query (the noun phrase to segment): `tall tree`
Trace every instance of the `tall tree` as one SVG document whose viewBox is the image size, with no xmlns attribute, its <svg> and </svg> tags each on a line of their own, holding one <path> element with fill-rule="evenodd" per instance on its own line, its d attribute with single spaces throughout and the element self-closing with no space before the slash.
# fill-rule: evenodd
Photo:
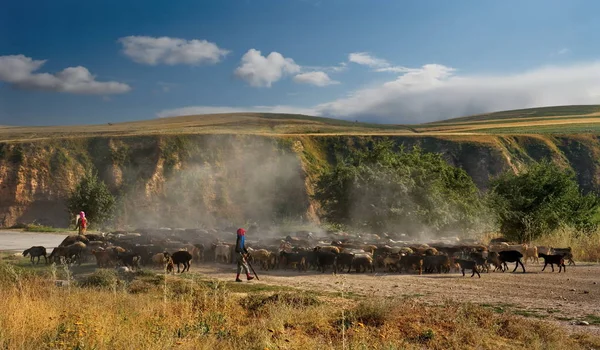
<svg viewBox="0 0 600 350">
<path fill-rule="evenodd" d="M 507 172 L 492 180 L 489 195 L 489 205 L 496 213 L 501 232 L 508 238 L 523 242 L 530 241 L 558 228 L 562 225 L 569 225 L 583 231 L 595 229 L 598 223 L 595 218 L 600 204 L 599 198 L 593 194 L 583 195 L 575 178 L 575 173 L 571 170 L 564 170 L 559 168 L 551 162 L 545 160 L 529 167 L 525 172 L 518 174 Z"/>
<path fill-rule="evenodd" d="M 399 230 L 408 231 L 424 229 L 436 231 L 445 230 L 465 230 L 473 227 L 480 212 L 483 207 L 479 192 L 474 183 L 464 170 L 449 165 L 440 154 L 427 153 L 417 146 L 409 153 L 402 148 L 395 150 L 392 141 L 376 142 L 371 149 L 354 152 L 331 169 L 324 172 L 317 183 L 315 197 L 320 203 L 326 219 L 333 223 L 340 224 L 356 228 L 365 227 L 375 231 Z"/>
<path fill-rule="evenodd" d="M 70 195 L 67 201 L 67 209 L 72 214 L 84 211 L 89 221 L 90 225 L 99 226 L 112 217 L 115 204 L 115 199 L 104 182 L 100 181 L 96 173 L 92 171 L 87 171 L 76 187 Z"/>
</svg>

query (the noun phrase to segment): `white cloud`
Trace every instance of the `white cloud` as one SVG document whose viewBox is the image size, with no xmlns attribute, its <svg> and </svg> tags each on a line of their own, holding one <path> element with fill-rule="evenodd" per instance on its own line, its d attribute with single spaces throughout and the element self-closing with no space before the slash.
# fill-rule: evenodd
<svg viewBox="0 0 600 350">
<path fill-rule="evenodd" d="M 356 64 L 365 65 L 373 68 L 384 67 L 389 67 L 390 65 L 386 60 L 377 58 L 365 52 L 357 52 L 353 53 L 350 53 L 348 58 L 349 62 L 356 63 Z"/>
<path fill-rule="evenodd" d="M 214 43 L 203 40 L 187 40 L 178 38 L 164 37 L 132 36 L 127 36 L 118 40 L 123 46 L 123 52 L 135 62 L 143 64 L 153 65 L 164 64 L 170 65 L 183 64 L 193 65 L 198 64 L 214 64 L 220 62 L 230 51 L 220 48 Z"/>
<path fill-rule="evenodd" d="M 347 118 L 357 118 L 364 121 L 372 121 L 390 123 L 418 123 L 487 112 L 543 106 L 578 104 L 600 104 L 600 62 L 594 62 L 567 66 L 547 66 L 513 75 L 458 75 L 453 68 L 435 64 L 430 64 L 401 75 L 396 79 L 377 87 L 355 91 L 347 97 L 319 105 L 315 107 L 319 115 Z"/>
<path fill-rule="evenodd" d="M 244 80 L 254 87 L 270 87 L 273 83 L 278 81 L 285 75 L 299 73 L 302 68 L 295 63 L 293 59 L 283 57 L 279 52 L 272 52 L 267 56 L 262 56 L 261 51 L 255 49 L 251 49 L 244 54 L 241 60 L 241 65 L 234 71 L 235 75 Z"/>
<path fill-rule="evenodd" d="M 209 114 L 230 113 L 286 113 L 293 114 L 316 115 L 317 111 L 311 108 L 306 108 L 280 105 L 282 106 L 262 106 L 240 107 L 203 106 L 191 106 L 166 110 L 161 111 L 156 115 L 160 118 L 176 116 Z"/>
<path fill-rule="evenodd" d="M 407 73 L 416 70 L 402 66 L 395 66 L 391 65 L 388 61 L 383 59 L 377 58 L 365 52 L 357 52 L 355 53 L 351 53 L 348 58 L 349 62 L 367 66 L 373 68 L 375 72 Z"/>
<path fill-rule="evenodd" d="M 309 84 L 322 87 L 328 85 L 339 84 L 339 82 L 331 79 L 325 72 L 319 71 L 315 71 L 313 72 L 302 73 L 295 76 L 293 80 L 298 83 Z"/>
<path fill-rule="evenodd" d="M 115 81 L 101 82 L 96 81 L 94 77 L 87 68 L 81 66 L 73 67 L 69 67 L 55 74 L 45 73 L 33 73 L 38 70 L 45 64 L 46 60 L 34 60 L 23 55 L 10 55 L 8 56 L 0 56 L 0 81 L 8 83 L 17 88 L 41 90 L 79 94 L 96 94 L 103 95 L 125 93 L 132 89 L 129 85 Z"/>
<path fill-rule="evenodd" d="M 570 52 L 570 49 L 566 48 L 564 48 L 560 49 L 557 53 L 558 55 L 562 55 L 566 54 Z"/>
</svg>

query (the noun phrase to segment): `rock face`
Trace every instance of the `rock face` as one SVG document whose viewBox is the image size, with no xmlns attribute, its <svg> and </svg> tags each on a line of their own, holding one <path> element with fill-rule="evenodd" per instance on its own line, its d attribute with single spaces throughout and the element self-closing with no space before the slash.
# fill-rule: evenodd
<svg viewBox="0 0 600 350">
<path fill-rule="evenodd" d="M 75 186 L 86 169 L 95 169 L 113 192 L 120 195 L 117 223 L 137 226 L 159 226 L 196 227 L 201 224 L 209 226 L 221 222 L 269 221 L 275 216 L 298 220 L 318 221 L 318 206 L 310 198 L 320 170 L 329 166 L 352 150 L 366 148 L 374 140 L 387 139 L 408 149 L 418 145 L 427 151 L 442 153 L 449 162 L 466 170 L 482 190 L 486 189 L 490 178 L 506 170 L 520 172 L 531 161 L 549 158 L 561 166 L 574 168 L 583 190 L 594 191 L 599 185 L 600 142 L 597 136 L 589 135 L 555 136 L 498 136 L 494 135 L 442 136 L 300 136 L 288 137 L 245 135 L 151 135 L 130 137 L 99 137 L 47 140 L 22 143 L 0 143 L 0 226 L 9 227 L 20 222 L 34 222 L 56 226 L 67 226 L 73 218 L 65 209 L 65 198 Z"/>
</svg>

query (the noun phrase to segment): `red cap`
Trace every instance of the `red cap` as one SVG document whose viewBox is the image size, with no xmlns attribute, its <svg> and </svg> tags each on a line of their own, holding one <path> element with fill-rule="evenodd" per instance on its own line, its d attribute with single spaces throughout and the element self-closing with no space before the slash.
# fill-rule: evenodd
<svg viewBox="0 0 600 350">
<path fill-rule="evenodd" d="M 237 231 L 237 235 L 243 236 L 246 232 L 243 228 L 239 228 Z"/>
</svg>

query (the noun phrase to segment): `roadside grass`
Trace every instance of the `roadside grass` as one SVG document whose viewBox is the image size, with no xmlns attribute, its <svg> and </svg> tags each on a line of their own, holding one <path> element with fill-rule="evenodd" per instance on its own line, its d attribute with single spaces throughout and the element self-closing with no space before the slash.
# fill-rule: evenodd
<svg viewBox="0 0 600 350">
<path fill-rule="evenodd" d="M 37 224 L 25 224 L 23 228 L 24 231 L 29 232 L 53 233 L 54 233 L 71 231 L 67 228 L 56 228 L 54 227 Z"/>
<path fill-rule="evenodd" d="M 488 308 L 466 303 L 445 302 L 439 305 L 429 305 L 410 298 L 345 298 L 294 290 L 258 289 L 252 284 L 235 284 L 200 278 L 185 278 L 147 271 L 121 276 L 110 270 L 98 269 L 86 278 L 87 283 L 78 283 L 83 280 L 75 274 L 74 283 L 59 287 L 54 282 L 52 273 L 40 274 L 32 268 L 17 266 L 3 259 L 0 268 L 0 348 L 15 349 L 51 348 L 56 349 L 159 349 L 170 348 L 193 349 L 363 349 L 469 349 L 490 348 L 519 349 L 525 347 L 533 349 L 559 348 L 564 349 L 585 349 L 600 344 L 600 338 L 587 334 L 570 334 L 556 325 L 507 313 L 498 314 Z"/>
<path fill-rule="evenodd" d="M 591 315 L 586 315 L 585 320 L 586 321 L 593 325 L 600 325 L 600 316 L 589 314 Z"/>
</svg>

